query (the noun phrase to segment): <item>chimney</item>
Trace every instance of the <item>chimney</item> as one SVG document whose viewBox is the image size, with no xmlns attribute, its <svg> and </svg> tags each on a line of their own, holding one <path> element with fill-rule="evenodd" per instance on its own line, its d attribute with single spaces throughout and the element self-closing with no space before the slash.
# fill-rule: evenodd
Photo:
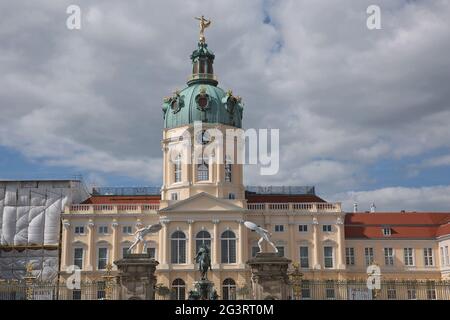
<svg viewBox="0 0 450 320">
<path fill-rule="evenodd" d="M 376 207 L 374 203 L 372 203 L 370 208 L 370 212 L 373 213 L 377 212 L 376 211 Z"/>
</svg>

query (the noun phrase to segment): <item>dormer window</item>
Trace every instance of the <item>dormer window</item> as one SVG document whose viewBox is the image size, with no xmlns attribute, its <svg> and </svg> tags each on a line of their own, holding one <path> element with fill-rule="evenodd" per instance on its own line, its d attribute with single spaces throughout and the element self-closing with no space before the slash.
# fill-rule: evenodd
<svg viewBox="0 0 450 320">
<path fill-rule="evenodd" d="M 382 229 L 383 236 L 387 237 L 391 236 L 392 232 L 392 229 L 388 227 L 386 227 Z"/>
</svg>

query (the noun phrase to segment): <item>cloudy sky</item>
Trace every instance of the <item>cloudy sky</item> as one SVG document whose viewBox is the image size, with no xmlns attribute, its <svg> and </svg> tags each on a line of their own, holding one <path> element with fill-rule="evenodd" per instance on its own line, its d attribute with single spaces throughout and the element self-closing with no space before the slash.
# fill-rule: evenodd
<svg viewBox="0 0 450 320">
<path fill-rule="evenodd" d="M 162 99 L 177 88 L 182 89 L 191 70 L 189 56 L 198 41 L 198 26 L 193 17 L 203 14 L 214 21 L 206 33 L 209 46 L 216 54 L 215 70 L 221 87 L 243 97 L 245 105 L 243 125 L 247 128 L 280 128 L 280 172 L 274 176 L 261 176 L 257 167 L 246 167 L 245 185 L 315 185 L 317 193 L 329 200 L 344 202 L 347 210 L 357 200 L 361 210 L 367 210 L 373 201 L 379 210 L 450 210 L 450 19 L 450 2 L 446 0 L 389 0 L 319 1 L 315 0 L 249 1 L 161 1 L 5 0 L 0 2 L 0 179 L 68 178 L 81 174 L 88 184 L 123 186 L 161 185 L 161 161 Z M 68 30 L 66 9 L 71 3 L 81 6 L 81 30 Z M 372 3 L 381 7 L 381 30 L 368 30 L 366 9 Z"/>
</svg>

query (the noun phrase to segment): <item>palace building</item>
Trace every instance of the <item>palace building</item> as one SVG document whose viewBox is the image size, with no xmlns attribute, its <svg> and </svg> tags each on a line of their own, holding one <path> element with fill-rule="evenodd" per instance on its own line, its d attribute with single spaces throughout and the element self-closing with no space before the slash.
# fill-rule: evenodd
<svg viewBox="0 0 450 320">
<path fill-rule="evenodd" d="M 449 248 L 450 244 L 450 213 L 413 212 L 343 212 L 340 203 L 331 203 L 317 196 L 313 187 L 275 187 L 269 188 L 243 187 L 243 165 L 230 160 L 229 145 L 223 151 L 219 148 L 206 148 L 210 142 L 204 132 L 194 133 L 194 122 L 201 122 L 203 129 L 213 128 L 221 132 L 242 127 L 243 106 L 241 98 L 219 88 L 213 69 L 214 55 L 209 49 L 203 37 L 192 55 L 192 74 L 185 88 L 164 99 L 163 108 L 164 129 L 162 133 L 163 179 L 160 193 L 145 189 L 128 193 L 118 189 L 98 190 L 82 203 L 67 205 L 62 215 L 60 275 L 63 281 L 73 273 L 65 271 L 72 265 L 80 266 L 83 280 L 100 279 L 108 265 L 121 258 L 133 241 L 136 228 L 161 222 L 164 228 L 158 233 L 148 237 L 148 250 L 159 263 L 157 270 L 157 282 L 175 290 L 177 299 L 185 298 L 199 276 L 194 259 L 199 246 L 204 242 L 211 248 L 212 268 L 209 277 L 224 299 L 233 298 L 232 293 L 235 288 L 250 285 L 250 271 L 245 262 L 258 252 L 258 235 L 244 227 L 243 221 L 251 221 L 269 230 L 280 253 L 298 264 L 306 279 L 343 280 L 367 278 L 367 267 L 374 264 L 380 266 L 383 279 L 400 279 L 437 281 L 450 278 Z M 189 131 L 193 144 L 197 141 L 204 147 L 198 161 L 182 161 L 191 155 L 173 153 L 177 146 L 186 142 L 182 135 Z M 208 160 L 213 157 L 222 160 L 215 163 Z M 137 251 L 143 250 L 140 242 Z M 264 243 L 266 251 L 271 249 Z"/>
</svg>

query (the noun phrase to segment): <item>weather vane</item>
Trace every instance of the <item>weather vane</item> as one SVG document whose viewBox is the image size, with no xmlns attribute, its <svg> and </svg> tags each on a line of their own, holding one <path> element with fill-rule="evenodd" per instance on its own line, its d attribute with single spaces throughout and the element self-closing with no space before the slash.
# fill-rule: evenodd
<svg viewBox="0 0 450 320">
<path fill-rule="evenodd" d="M 211 20 L 205 19 L 203 15 L 200 17 L 196 17 L 194 18 L 200 21 L 199 25 L 200 29 L 200 36 L 199 40 L 201 43 L 205 43 L 205 38 L 204 33 L 205 29 L 209 27 L 211 23 Z"/>
</svg>

